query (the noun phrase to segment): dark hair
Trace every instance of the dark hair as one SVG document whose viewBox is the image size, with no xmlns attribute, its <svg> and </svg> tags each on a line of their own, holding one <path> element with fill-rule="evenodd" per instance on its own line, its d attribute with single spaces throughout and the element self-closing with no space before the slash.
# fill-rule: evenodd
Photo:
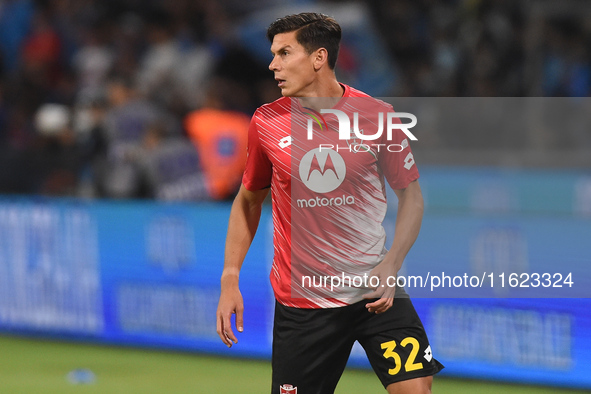
<svg viewBox="0 0 591 394">
<path fill-rule="evenodd" d="M 296 39 L 299 44 L 302 45 L 309 54 L 320 48 L 325 48 L 328 53 L 328 63 L 330 68 L 334 69 L 337 61 L 341 36 L 341 30 L 340 26 L 333 18 L 323 14 L 306 12 L 298 14 L 290 15 L 278 19 L 271 24 L 267 31 L 267 38 L 272 42 L 275 35 L 285 33 L 296 31 Z"/>
</svg>

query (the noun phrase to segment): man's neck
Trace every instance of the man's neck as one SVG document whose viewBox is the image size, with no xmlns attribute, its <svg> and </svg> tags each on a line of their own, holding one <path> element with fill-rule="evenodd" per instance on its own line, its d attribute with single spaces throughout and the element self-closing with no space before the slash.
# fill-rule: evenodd
<svg viewBox="0 0 591 394">
<path fill-rule="evenodd" d="M 345 91 L 343 86 L 339 84 L 335 78 L 328 81 L 328 83 L 319 86 L 313 97 L 301 97 L 300 99 L 301 106 L 311 108 L 318 111 L 321 109 L 326 109 L 334 107 L 339 102 Z"/>
</svg>

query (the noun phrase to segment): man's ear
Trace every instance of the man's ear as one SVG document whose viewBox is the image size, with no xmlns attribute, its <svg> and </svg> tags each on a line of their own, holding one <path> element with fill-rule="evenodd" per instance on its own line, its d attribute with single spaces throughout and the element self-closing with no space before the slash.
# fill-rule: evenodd
<svg viewBox="0 0 591 394">
<path fill-rule="evenodd" d="M 324 48 L 323 47 L 318 49 L 313 53 L 314 58 L 313 59 L 314 70 L 317 71 L 325 65 L 327 65 L 328 61 L 328 51 Z"/>
</svg>

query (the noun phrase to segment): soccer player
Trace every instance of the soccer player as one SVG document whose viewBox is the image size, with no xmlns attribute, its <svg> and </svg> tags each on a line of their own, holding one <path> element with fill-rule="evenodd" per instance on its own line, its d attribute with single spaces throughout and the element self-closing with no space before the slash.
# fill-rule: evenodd
<svg viewBox="0 0 591 394">
<path fill-rule="evenodd" d="M 258 108 L 251 121 L 248 139 L 248 157 L 241 188 L 232 206 L 226 242 L 224 268 L 221 279 L 221 291 L 217 314 L 217 333 L 228 348 L 238 340 L 231 326 L 231 315 L 236 314 L 236 330 L 243 332 L 243 301 L 239 288 L 239 273 L 245 256 L 258 227 L 262 204 L 270 189 L 272 194 L 274 233 L 274 258 L 270 277 L 276 300 L 273 335 L 272 378 L 272 393 L 326 394 L 334 391 L 356 340 L 362 345 L 375 372 L 389 393 L 431 393 L 432 376 L 444 367 L 433 357 L 424 328 L 405 290 L 386 284 L 399 270 L 405 257 L 418 235 L 423 213 L 423 199 L 417 180 L 419 176 L 407 138 L 400 129 L 395 129 L 388 142 L 386 133 L 373 144 L 357 145 L 357 149 L 330 149 L 339 143 L 335 116 L 318 119 L 320 109 L 363 110 L 368 108 L 362 101 L 369 100 L 383 112 L 392 107 L 338 81 L 334 73 L 342 30 L 335 20 L 322 14 L 302 13 L 275 20 L 267 30 L 273 58 L 269 66 L 284 97 Z M 382 223 L 386 210 L 385 179 L 399 197 L 394 239 L 389 251 L 384 248 L 385 236 Z M 340 273 L 353 277 L 369 276 L 378 280 L 368 287 L 342 286 L 337 289 L 325 280 Z M 311 141 L 296 133 L 295 129 L 305 128 L 305 118 L 314 115 L 323 131 Z M 303 279 L 316 274 L 325 283 L 306 286 Z M 399 148 L 390 150 L 383 148 L 393 144 Z M 326 143 L 325 148 L 318 147 L 318 141 Z"/>
</svg>

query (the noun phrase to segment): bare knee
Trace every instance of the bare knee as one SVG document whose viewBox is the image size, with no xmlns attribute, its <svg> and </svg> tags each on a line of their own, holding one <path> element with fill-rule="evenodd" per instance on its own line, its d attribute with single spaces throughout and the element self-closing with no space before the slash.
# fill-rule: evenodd
<svg viewBox="0 0 591 394">
<path fill-rule="evenodd" d="M 388 394 L 431 394 L 431 389 L 433 377 L 431 375 L 426 377 L 417 378 L 394 383 L 387 386 L 387 390 Z"/>
</svg>

